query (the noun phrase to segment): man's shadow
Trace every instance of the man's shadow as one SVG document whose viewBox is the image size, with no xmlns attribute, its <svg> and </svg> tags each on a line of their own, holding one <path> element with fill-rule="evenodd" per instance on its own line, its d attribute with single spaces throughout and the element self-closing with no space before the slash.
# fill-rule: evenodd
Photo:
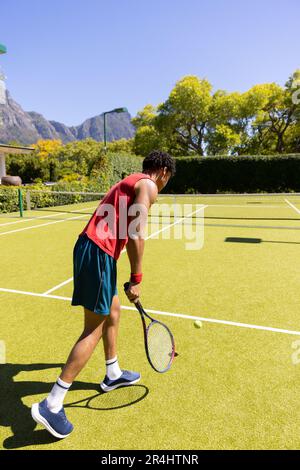
<svg viewBox="0 0 300 470">
<path fill-rule="evenodd" d="M 3 445 L 4 449 L 12 449 L 19 448 L 31 445 L 37 445 L 54 443 L 58 440 L 44 429 L 34 431 L 37 425 L 32 418 L 30 408 L 23 404 L 22 398 L 28 396 L 45 394 L 46 397 L 51 389 L 52 383 L 37 381 L 14 381 L 14 377 L 21 372 L 29 372 L 54 368 L 62 368 L 63 364 L 58 363 L 52 364 L 41 364 L 0 364 L 0 426 L 10 427 L 13 435 L 4 440 Z M 71 390 L 81 390 L 94 391 L 92 398 L 98 397 L 104 393 L 100 391 L 98 383 L 89 383 L 77 381 L 73 383 Z M 119 408 L 132 405 L 146 397 L 149 391 L 146 386 L 140 386 L 141 396 L 133 401 L 129 401 L 113 408 Z M 72 403 L 66 406 L 77 406 L 78 402 Z M 95 408 L 101 410 L 109 409 L 111 408 Z"/>
</svg>

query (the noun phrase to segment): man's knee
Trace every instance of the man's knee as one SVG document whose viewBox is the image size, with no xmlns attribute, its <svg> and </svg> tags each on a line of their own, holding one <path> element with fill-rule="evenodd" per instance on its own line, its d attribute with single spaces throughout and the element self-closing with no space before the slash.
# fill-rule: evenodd
<svg viewBox="0 0 300 470">
<path fill-rule="evenodd" d="M 113 303 L 110 310 L 110 314 L 108 319 L 109 323 L 118 323 L 119 321 L 121 311 L 120 304 L 118 301 L 114 302 Z"/>
</svg>

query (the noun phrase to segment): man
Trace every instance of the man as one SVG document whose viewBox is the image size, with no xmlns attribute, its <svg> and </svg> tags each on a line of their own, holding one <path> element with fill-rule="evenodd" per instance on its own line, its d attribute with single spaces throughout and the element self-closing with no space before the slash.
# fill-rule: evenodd
<svg viewBox="0 0 300 470">
<path fill-rule="evenodd" d="M 48 397 L 41 402 L 32 405 L 32 417 L 37 423 L 41 424 L 53 435 L 58 438 L 65 438 L 72 432 L 73 427 L 66 417 L 63 406 L 64 399 L 73 382 L 89 360 L 100 339 L 103 338 L 106 366 L 106 375 L 100 386 L 103 392 L 108 392 L 121 386 L 132 385 L 140 380 L 140 373 L 120 369 L 117 357 L 117 341 L 120 312 L 120 304 L 116 288 L 117 272 L 116 263 L 125 245 L 131 269 L 128 289 L 126 293 L 130 301 L 134 301 L 139 297 L 142 278 L 142 262 L 144 247 L 143 229 L 149 209 L 156 199 L 158 194 L 165 186 L 175 171 L 175 163 L 173 158 L 165 152 L 153 151 L 143 160 L 143 172 L 130 175 L 112 187 L 101 202 L 78 239 L 74 248 L 74 288 L 72 305 L 82 305 L 84 309 L 84 330 L 71 351 L 67 361 L 57 381 L 54 385 Z"/>
</svg>

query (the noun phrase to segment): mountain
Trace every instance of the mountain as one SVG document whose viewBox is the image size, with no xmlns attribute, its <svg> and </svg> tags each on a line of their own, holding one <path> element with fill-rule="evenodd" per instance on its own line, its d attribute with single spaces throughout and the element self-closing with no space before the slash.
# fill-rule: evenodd
<svg viewBox="0 0 300 470">
<path fill-rule="evenodd" d="M 99 115 L 88 119 L 78 126 L 73 126 L 69 127 L 62 123 L 55 121 L 49 121 L 40 114 L 36 112 L 25 112 L 20 105 L 13 100 L 8 91 L 6 91 L 6 104 L 0 104 L 0 142 L 5 143 L 12 141 L 17 141 L 21 144 L 28 145 L 35 143 L 39 139 L 61 139 L 63 143 L 91 138 L 97 141 L 103 141 L 103 115 Z M 131 122 L 131 117 L 129 113 L 111 113 L 106 116 L 107 130 L 107 141 L 118 140 L 122 138 L 130 138 L 134 136 L 135 130 Z"/>
</svg>

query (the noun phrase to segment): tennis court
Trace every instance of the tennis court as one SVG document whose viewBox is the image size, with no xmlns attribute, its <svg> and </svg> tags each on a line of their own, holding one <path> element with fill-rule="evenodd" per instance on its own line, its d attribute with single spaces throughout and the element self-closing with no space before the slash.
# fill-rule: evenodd
<svg viewBox="0 0 300 470">
<path fill-rule="evenodd" d="M 176 205 L 167 216 L 153 215 L 144 257 L 142 299 L 145 308 L 157 312 L 174 332 L 178 355 L 169 373 L 157 374 L 148 365 L 144 351 L 142 331 L 138 314 L 125 298 L 121 287 L 128 277 L 128 262 L 125 252 L 118 262 L 118 287 L 123 307 L 119 340 L 119 359 L 122 367 L 141 372 L 142 378 L 139 384 L 104 394 L 100 393 L 98 385 L 106 371 L 101 344 L 67 396 L 66 413 L 75 428 L 70 438 L 58 442 L 31 420 L 30 405 L 46 396 L 56 379 L 72 345 L 82 331 L 82 308 L 69 306 L 72 289 L 72 250 L 77 237 L 98 203 L 92 198 L 62 205 L 28 210 L 25 202 L 23 219 L 17 213 L 0 215 L 1 270 L 0 293 L 1 312 L 0 323 L 0 340 L 5 341 L 6 359 L 0 366 L 0 446 L 8 449 L 300 449 L 298 390 L 300 364 L 296 365 L 297 351 L 300 347 L 299 295 L 300 196 L 295 194 L 261 195 L 179 196 L 161 196 L 157 204 Z M 204 242 L 201 249 L 187 249 L 189 234 L 198 228 Z M 178 238 L 175 231 L 185 223 L 188 235 Z M 193 324 L 196 318 L 202 319 L 203 327 L 197 330 Z M 186 213 L 180 210 L 184 204 L 190 205 Z"/>
</svg>

